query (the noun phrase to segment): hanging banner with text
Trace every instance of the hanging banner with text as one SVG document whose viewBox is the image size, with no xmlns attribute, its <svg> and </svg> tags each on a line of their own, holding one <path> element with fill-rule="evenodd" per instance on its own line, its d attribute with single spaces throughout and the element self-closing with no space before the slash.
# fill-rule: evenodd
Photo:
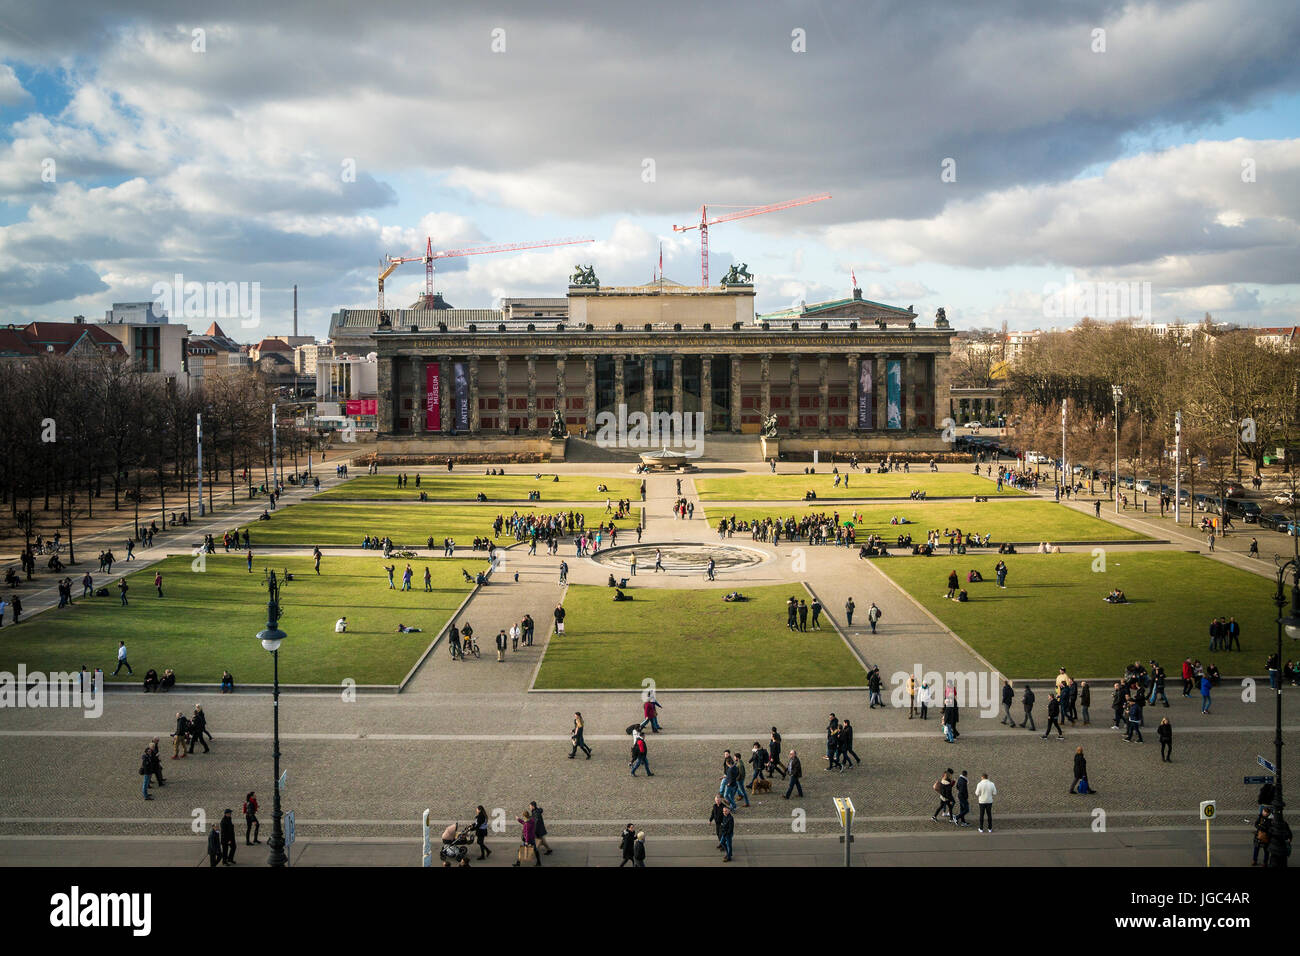
<svg viewBox="0 0 1300 956">
<path fill-rule="evenodd" d="M 428 362 L 426 366 L 426 417 L 425 430 L 432 432 L 441 431 L 440 368 L 438 362 Z"/>
<path fill-rule="evenodd" d="M 858 409 L 858 428 L 862 430 L 869 430 L 873 428 L 873 386 L 872 359 L 860 359 L 859 370 Z"/>
<path fill-rule="evenodd" d="M 898 360 L 886 360 L 886 366 L 887 394 L 886 429 L 902 429 L 903 425 L 902 404 L 901 396 L 902 392 L 902 362 Z"/>
<path fill-rule="evenodd" d="M 470 424 L 470 406 L 468 372 L 467 364 L 463 362 L 454 362 L 453 367 L 453 397 L 454 417 L 453 428 L 457 431 L 468 431 Z"/>
</svg>

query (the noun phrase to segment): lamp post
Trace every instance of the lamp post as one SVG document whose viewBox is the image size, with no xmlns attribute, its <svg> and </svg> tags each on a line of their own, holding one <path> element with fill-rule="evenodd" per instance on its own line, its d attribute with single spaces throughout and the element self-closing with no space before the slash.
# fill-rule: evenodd
<svg viewBox="0 0 1300 956">
<path fill-rule="evenodd" d="M 1282 688 L 1284 684 L 1280 670 L 1282 662 L 1282 638 L 1284 630 L 1292 640 L 1300 640 L 1300 538 L 1295 538 L 1296 555 L 1277 568 L 1277 588 L 1274 601 L 1278 611 L 1277 623 L 1276 678 L 1275 740 L 1274 745 L 1275 782 L 1269 845 L 1269 867 L 1287 867 L 1286 847 L 1290 837 L 1290 831 L 1284 820 L 1282 737 Z M 1288 571 L 1291 579 L 1290 614 L 1284 617 L 1288 601 L 1285 588 Z"/>
<path fill-rule="evenodd" d="M 1115 431 L 1114 448 L 1114 469 L 1112 485 L 1115 513 L 1119 515 L 1119 491 L 1118 484 L 1119 470 L 1118 449 L 1119 427 L 1119 405 L 1123 395 L 1121 387 L 1117 385 L 1112 385 L 1112 392 L 1114 403 L 1114 425 Z"/>
<path fill-rule="evenodd" d="M 281 642 L 287 635 L 277 627 L 280 612 L 278 599 L 280 583 L 273 569 L 267 573 L 266 582 L 268 590 L 267 627 L 256 635 L 263 648 L 272 653 L 274 670 L 273 699 L 274 728 L 273 737 L 274 772 L 272 834 L 268 843 L 269 853 L 269 865 L 273 867 L 285 867 L 287 863 L 282 825 L 282 817 L 279 782 L 280 778 L 279 699 L 278 672 L 278 652 Z"/>
</svg>

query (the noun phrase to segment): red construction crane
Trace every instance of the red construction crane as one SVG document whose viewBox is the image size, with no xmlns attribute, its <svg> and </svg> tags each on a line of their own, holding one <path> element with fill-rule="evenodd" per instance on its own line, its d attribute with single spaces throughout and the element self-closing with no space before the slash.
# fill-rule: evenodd
<svg viewBox="0 0 1300 956">
<path fill-rule="evenodd" d="M 709 218 L 707 212 L 708 204 L 701 206 L 700 223 L 682 226 L 674 225 L 672 230 L 682 232 L 698 228 L 701 233 L 700 239 L 701 255 L 701 285 L 708 286 L 709 280 L 708 226 L 826 200 L 832 198 L 828 192 L 782 202 L 749 208 L 740 208 L 736 211 Z M 728 204 L 712 204 L 716 208 Z"/>
<path fill-rule="evenodd" d="M 384 282 L 401 263 L 420 261 L 426 264 L 426 293 L 422 296 L 424 308 L 432 308 L 434 300 L 433 281 L 435 259 L 467 256 L 593 242 L 594 238 L 566 238 L 550 240 L 468 247 L 464 249 L 433 251 L 431 237 L 427 237 L 425 255 L 415 257 L 396 257 L 386 256 L 381 260 L 378 281 L 378 310 L 384 311 Z"/>
</svg>

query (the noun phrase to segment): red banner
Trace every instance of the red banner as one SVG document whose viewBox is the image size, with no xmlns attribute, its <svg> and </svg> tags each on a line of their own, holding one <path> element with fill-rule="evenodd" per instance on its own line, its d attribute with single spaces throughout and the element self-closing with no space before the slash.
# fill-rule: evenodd
<svg viewBox="0 0 1300 956">
<path fill-rule="evenodd" d="M 425 431 L 436 432 L 441 430 L 440 377 L 439 362 L 428 362 L 426 366 L 426 416 Z"/>
<path fill-rule="evenodd" d="M 363 416 L 373 416 L 377 415 L 377 399 L 358 399 L 356 400 L 347 400 L 345 406 L 345 414 L 350 417 Z"/>
</svg>

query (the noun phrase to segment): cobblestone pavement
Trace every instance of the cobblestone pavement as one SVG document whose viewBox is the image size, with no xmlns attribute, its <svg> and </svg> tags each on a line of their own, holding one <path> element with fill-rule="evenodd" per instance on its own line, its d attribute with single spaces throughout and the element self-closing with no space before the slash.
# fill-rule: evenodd
<svg viewBox="0 0 1300 956">
<path fill-rule="evenodd" d="M 482 659 L 453 663 L 440 643 L 402 694 L 289 693 L 281 702 L 282 766 L 289 771 L 284 807 L 295 811 L 303 863 L 416 863 L 421 812 L 428 808 L 439 825 L 468 819 L 480 802 L 506 825 L 489 842 L 505 849 L 490 862 L 504 866 L 518 831 L 515 818 L 532 798 L 546 808 L 557 864 L 616 864 L 616 836 L 628 821 L 646 829 L 654 860 L 707 865 L 717 860 L 706 820 L 719 779 L 722 749 L 747 751 L 777 726 L 805 764 L 804 796 L 785 800 L 782 780 L 740 809 L 737 824 L 738 862 L 831 865 L 843 859 L 831 797 L 850 796 L 857 806 L 860 861 L 909 866 L 941 863 L 949 851 L 971 853 L 971 863 L 1203 864 L 1197 806 L 1202 799 L 1219 800 L 1220 862 L 1247 862 L 1256 789 L 1242 777 L 1264 772 L 1254 758 L 1272 753 L 1274 697 L 1263 682 L 1257 704 L 1226 686 L 1216 696 L 1213 716 L 1199 715 L 1199 700 L 1171 696 L 1172 707 L 1149 710 L 1145 744 L 1125 743 L 1095 707 L 1092 727 L 1067 726 L 1065 741 L 1006 726 L 965 706 L 956 744 L 945 743 L 936 720 L 909 720 L 906 705 L 869 709 L 865 691 L 681 692 L 660 688 L 664 732 L 648 739 L 653 779 L 628 775 L 626 725 L 640 716 L 638 692 L 528 692 L 551 629 L 551 610 L 562 595 L 557 564 L 567 559 L 572 582 L 602 584 L 609 571 L 565 547 L 556 559 L 509 550 L 505 567 L 465 608 L 484 650 Z M 270 834 L 271 702 L 265 693 L 147 695 L 113 690 L 97 721 L 68 710 L 0 709 L 0 863 L 160 862 L 193 866 L 202 856 L 202 837 L 190 831 L 197 810 L 214 819 L 255 788 L 262 803 L 263 840 Z M 859 656 L 880 666 L 888 684 L 896 671 L 987 671 L 988 667 L 853 549 L 756 544 L 738 536 L 729 542 L 759 549 L 765 562 L 708 586 L 700 574 L 638 575 L 638 587 L 723 587 L 806 580 Z M 930 821 L 938 799 L 929 786 L 946 767 L 993 777 L 999 833 L 989 837 Z M 687 478 L 681 491 L 697 504 L 694 520 L 673 519 L 674 478 L 648 478 L 644 542 L 716 542 Z M 175 712 L 202 702 L 215 738 L 211 752 L 172 761 L 166 742 Z M 861 765 L 843 774 L 824 771 L 823 730 L 829 712 L 853 720 Z M 152 736 L 162 736 L 166 786 L 144 803 L 137 771 L 141 749 Z M 527 611 L 537 622 L 537 644 L 495 662 L 494 634 Z M 575 708 L 586 716 L 593 759 L 568 759 L 568 728 Z M 1096 796 L 1068 795 L 1075 746 L 1084 747 Z M 1161 763 L 1153 725 L 1168 714 L 1175 728 L 1174 763 Z M 1287 735 L 1300 731 L 1295 694 L 1284 696 Z M 877 635 L 864 622 L 872 600 L 885 612 Z M 844 620 L 843 603 L 851 593 L 858 608 L 852 628 Z M 245 861 L 262 855 L 241 845 Z M 772 503 L 774 514 L 799 504 Z"/>
</svg>

